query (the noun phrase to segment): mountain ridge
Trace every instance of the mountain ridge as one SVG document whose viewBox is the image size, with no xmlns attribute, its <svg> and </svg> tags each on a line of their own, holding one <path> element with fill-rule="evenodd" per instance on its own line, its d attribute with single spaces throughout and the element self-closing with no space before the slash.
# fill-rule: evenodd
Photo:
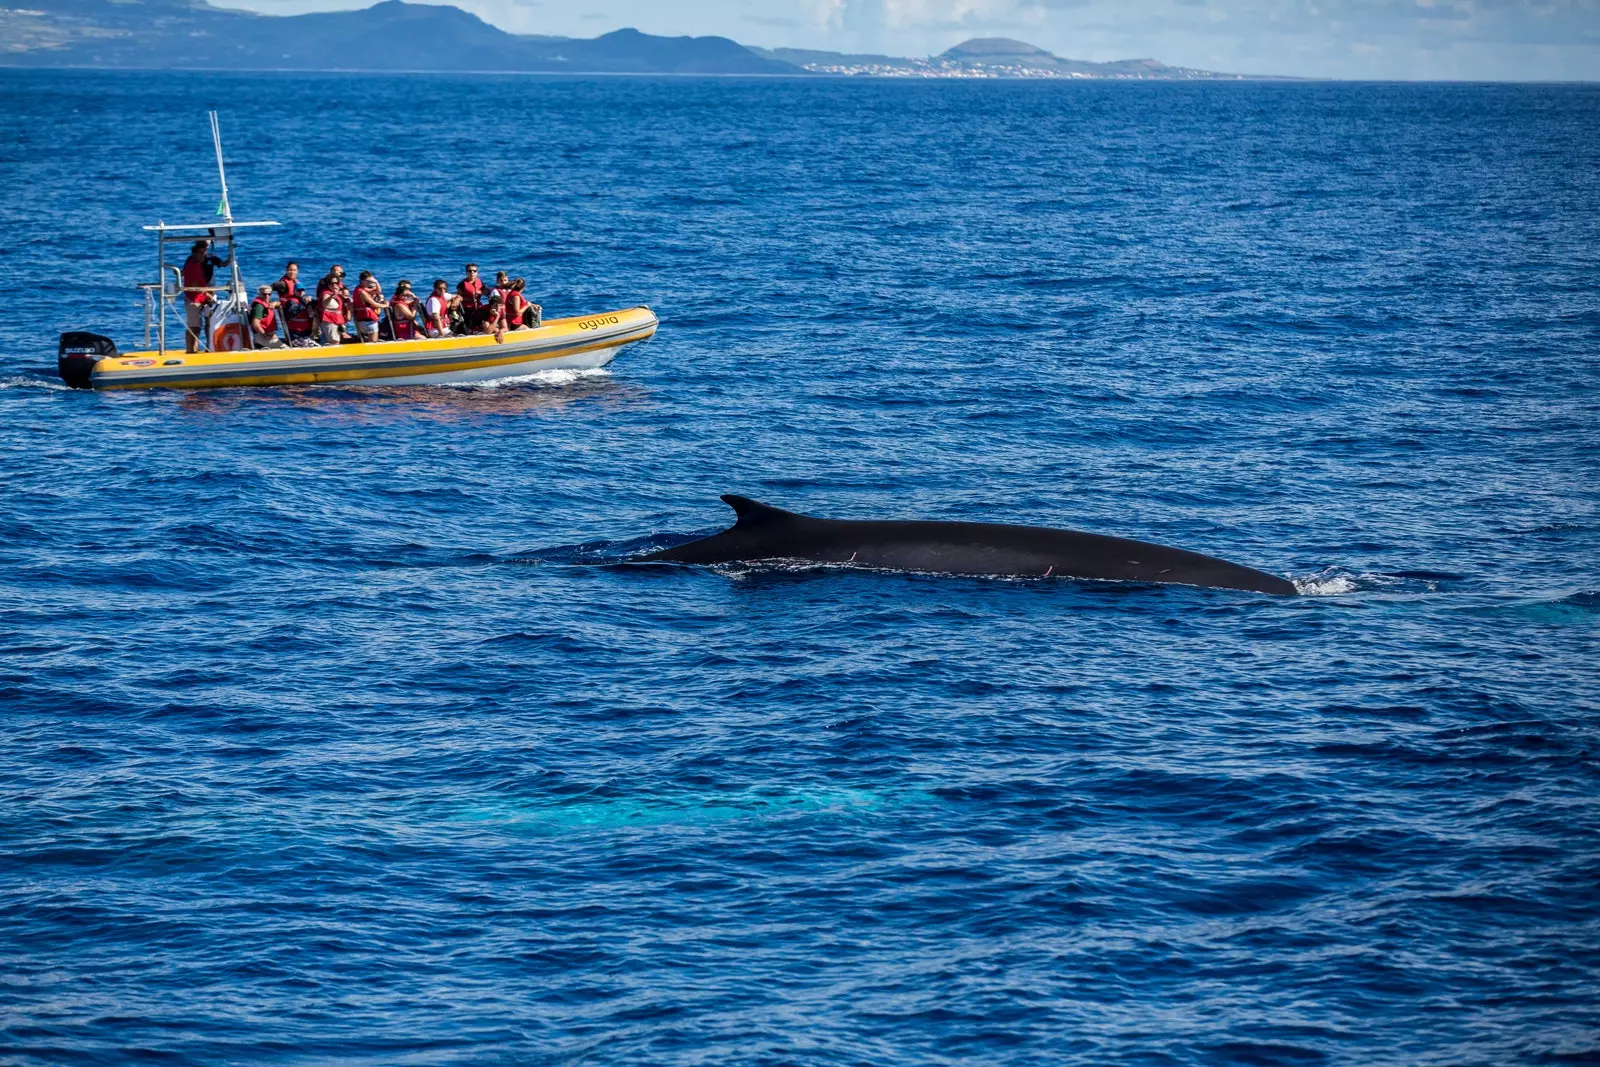
<svg viewBox="0 0 1600 1067">
<path fill-rule="evenodd" d="M 205 0 L 51 0 L 50 10 L 0 7 L 0 67 L 101 67 L 123 69 L 193 69 L 485 73 L 671 74 L 805 76 L 1213 78 L 1239 77 L 1170 66 L 1149 59 L 1103 63 L 1064 59 L 1034 45 L 1006 38 L 974 38 L 928 59 L 797 49 L 762 49 L 719 36 L 658 37 L 629 27 L 591 38 L 509 33 L 454 5 L 384 0 L 362 9 L 277 16 L 215 6 Z"/>
<path fill-rule="evenodd" d="M 202 0 L 53 0 L 50 11 L 0 8 L 0 67 L 112 67 L 126 69 L 195 69 L 428 72 L 761 74 L 805 76 L 799 67 L 762 57 L 726 37 L 657 37 L 626 28 L 590 39 L 511 34 L 451 5 L 385 0 L 363 9 L 278 16 L 216 7 Z"/>
</svg>

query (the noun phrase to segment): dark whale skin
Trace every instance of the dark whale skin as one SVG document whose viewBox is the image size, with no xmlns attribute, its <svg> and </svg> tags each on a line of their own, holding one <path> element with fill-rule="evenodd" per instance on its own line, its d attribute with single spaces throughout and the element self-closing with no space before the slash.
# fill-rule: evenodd
<svg viewBox="0 0 1600 1067">
<path fill-rule="evenodd" d="M 782 559 L 945 574 L 1027 577 L 1058 577 L 1213 587 L 1291 596 L 1298 594 L 1294 584 L 1283 578 L 1202 554 L 1129 539 L 1061 529 L 971 522 L 833 520 L 787 512 L 738 495 L 720 497 L 737 512 L 736 525 L 711 537 L 636 558 L 635 562 L 668 562 L 706 564 Z"/>
</svg>

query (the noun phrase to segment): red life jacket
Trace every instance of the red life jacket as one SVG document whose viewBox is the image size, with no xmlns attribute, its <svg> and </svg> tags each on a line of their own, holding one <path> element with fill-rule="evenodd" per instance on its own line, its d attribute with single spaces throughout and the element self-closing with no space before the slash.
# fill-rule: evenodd
<svg viewBox="0 0 1600 1067">
<path fill-rule="evenodd" d="M 207 262 L 207 257 L 191 255 L 185 262 L 182 268 L 183 286 L 187 291 L 211 286 L 213 271 Z M 209 298 L 208 292 L 185 292 L 185 300 L 195 304 L 204 304 Z"/>
<path fill-rule="evenodd" d="M 363 288 L 358 288 L 354 299 L 356 320 L 367 322 L 377 322 L 381 316 L 381 310 L 369 301 L 381 299 L 381 291 L 374 293 Z"/>
<path fill-rule="evenodd" d="M 339 296 L 336 290 L 329 289 L 319 300 L 321 322 L 343 326 L 345 320 L 343 300 Z"/>
<path fill-rule="evenodd" d="M 508 286 L 506 287 L 497 287 L 493 289 L 493 293 L 500 296 L 503 304 L 509 304 L 509 296 L 513 290 Z"/>
<path fill-rule="evenodd" d="M 404 312 L 400 314 L 390 314 L 396 340 L 408 340 L 415 336 L 415 322 L 412 316 L 418 307 L 415 297 L 395 296 L 391 301 L 392 311 Z"/>
<path fill-rule="evenodd" d="M 523 294 L 515 290 L 509 290 L 504 298 L 508 323 L 511 327 L 515 327 L 523 324 L 523 315 L 529 305 Z"/>
<path fill-rule="evenodd" d="M 284 293 L 282 299 L 286 300 L 290 298 L 301 296 L 303 291 L 298 285 L 286 275 L 279 280 L 278 285 L 283 287 Z"/>
<path fill-rule="evenodd" d="M 313 325 L 313 317 L 311 307 L 304 299 L 302 294 L 286 305 L 285 316 L 290 332 L 304 334 L 311 332 Z"/>
<path fill-rule="evenodd" d="M 276 310 L 263 298 L 258 296 L 252 300 L 252 310 L 256 307 L 262 308 L 264 313 L 257 324 L 253 324 L 252 328 L 262 335 L 271 335 L 276 333 L 277 325 Z"/>
<path fill-rule="evenodd" d="M 458 292 L 463 296 L 463 306 L 469 308 L 476 308 L 482 306 L 485 289 L 484 284 L 481 279 L 463 279 L 458 288 Z"/>
<path fill-rule="evenodd" d="M 320 307 L 325 297 L 331 293 L 337 297 L 342 307 L 348 310 L 348 292 L 341 283 L 325 277 L 318 284 L 316 291 L 316 303 Z"/>
</svg>

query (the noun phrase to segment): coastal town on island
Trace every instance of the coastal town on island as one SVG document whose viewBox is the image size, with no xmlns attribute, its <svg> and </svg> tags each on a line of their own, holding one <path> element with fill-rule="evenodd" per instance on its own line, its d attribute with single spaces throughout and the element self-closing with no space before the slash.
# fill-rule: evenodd
<svg viewBox="0 0 1600 1067">
<path fill-rule="evenodd" d="M 1034 79 L 1129 79 L 1190 80 L 1238 79 L 1244 76 L 1168 65 L 1154 59 L 1136 59 L 1099 62 L 1061 58 L 1037 46 L 1007 38 L 977 38 L 959 44 L 937 55 L 921 58 L 836 53 L 798 49 L 750 49 L 759 55 L 821 75 L 901 78 Z"/>
</svg>

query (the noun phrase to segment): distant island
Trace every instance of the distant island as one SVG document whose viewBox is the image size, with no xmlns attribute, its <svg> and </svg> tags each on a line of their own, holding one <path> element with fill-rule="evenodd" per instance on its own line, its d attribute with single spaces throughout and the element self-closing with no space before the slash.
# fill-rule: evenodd
<svg viewBox="0 0 1600 1067">
<path fill-rule="evenodd" d="M 1166 65 L 1150 58 L 1101 63 L 1061 58 L 1035 46 L 1006 38 L 975 38 L 930 58 L 915 58 L 747 47 L 725 37 L 662 37 L 624 28 L 592 39 L 510 34 L 457 7 L 386 0 L 363 10 L 275 16 L 216 7 L 202 0 L 50 0 L 43 7 L 0 7 L 0 67 L 67 68 L 443 72 L 764 75 L 826 77 L 1210 79 L 1243 77 Z"/>
<path fill-rule="evenodd" d="M 1128 79 L 1239 79 L 1246 76 L 1170 66 L 1153 59 L 1130 59 L 1104 63 L 1061 58 L 1037 46 L 1007 38 L 974 38 L 929 58 L 905 58 L 882 55 L 848 54 L 796 49 L 749 49 L 759 56 L 791 64 L 812 73 L 853 76 L 958 78 L 1105 78 Z"/>
</svg>

